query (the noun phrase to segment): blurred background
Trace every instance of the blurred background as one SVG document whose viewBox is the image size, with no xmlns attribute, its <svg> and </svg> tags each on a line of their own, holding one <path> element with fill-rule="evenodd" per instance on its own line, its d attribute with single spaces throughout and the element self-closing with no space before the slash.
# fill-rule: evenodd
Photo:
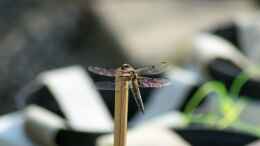
<svg viewBox="0 0 260 146">
<path fill-rule="evenodd" d="M 0 0 L 0 114 L 5 117 L 17 112 L 21 115 L 27 115 L 26 109 L 33 104 L 50 112 L 65 122 L 74 125 L 70 127 L 66 124 L 54 128 L 63 130 L 59 135 L 39 141 L 39 127 L 33 126 L 32 130 L 26 130 L 18 136 L 10 129 L 2 130 L 9 126 L 5 124 L 13 120 L 14 125 L 17 118 L 0 121 L 0 141 L 14 141 L 20 137 L 29 137 L 25 144 L 29 141 L 34 141 L 35 145 L 98 145 L 109 145 L 106 137 L 95 142 L 98 136 L 108 134 L 108 132 L 90 131 L 98 134 L 94 136 L 85 131 L 79 131 L 81 124 L 76 124 L 79 117 L 84 115 L 83 109 L 73 107 L 80 103 L 85 103 L 89 110 L 98 108 L 108 120 L 102 124 L 111 122 L 105 129 L 111 126 L 114 110 L 114 91 L 97 89 L 94 84 L 99 81 L 113 81 L 113 78 L 98 75 L 88 70 L 88 66 L 96 66 L 108 68 L 116 68 L 127 62 L 136 67 L 141 67 L 168 62 L 168 67 L 166 71 L 153 77 L 167 78 L 172 85 L 157 89 L 141 89 L 142 95 L 145 105 L 145 115 L 138 113 L 134 100 L 130 97 L 129 106 L 129 127 L 133 128 L 142 125 L 162 125 L 182 137 L 187 145 L 205 145 L 213 140 L 220 140 L 216 145 L 245 145 L 257 140 L 260 136 L 260 71 L 259 67 L 260 59 L 260 1 L 256 0 L 140 0 L 77 0 L 73 1 L 65 0 Z M 32 125 L 40 121 L 44 121 L 41 114 L 36 112 L 34 116 L 19 117 L 23 121 L 19 126 L 22 130 L 28 118 L 37 118 L 28 122 Z M 99 119 L 100 115 L 94 110 L 92 114 L 87 115 L 83 122 L 93 119 Z M 77 97 L 92 96 L 96 99 L 82 99 Z M 73 96 L 74 101 L 64 97 L 68 95 Z M 90 86 L 93 88 L 82 88 L 85 92 L 81 92 L 81 87 Z M 90 105 L 89 100 L 95 100 L 95 104 Z M 62 84 L 72 85 L 63 89 Z M 63 90 L 71 88 L 70 94 Z M 129 145 L 142 145 L 137 142 Z M 55 144 L 47 142 L 54 140 Z M 167 146 L 172 143 L 162 143 Z M 80 68 L 73 68 L 74 64 Z M 96 103 L 97 98 L 102 99 Z M 67 121 L 75 121 L 71 123 Z"/>
</svg>

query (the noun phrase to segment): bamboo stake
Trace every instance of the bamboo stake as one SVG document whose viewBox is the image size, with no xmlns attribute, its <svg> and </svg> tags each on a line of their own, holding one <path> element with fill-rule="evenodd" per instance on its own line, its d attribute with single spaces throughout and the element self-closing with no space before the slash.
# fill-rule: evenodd
<svg viewBox="0 0 260 146">
<path fill-rule="evenodd" d="M 115 90 L 115 104 L 114 115 L 115 119 L 114 132 L 114 146 L 126 146 L 127 141 L 127 126 L 128 108 L 128 85 L 129 79 L 127 76 L 123 76 L 123 74 L 121 71 L 121 69 L 118 69 L 115 81 L 116 85 Z"/>
</svg>

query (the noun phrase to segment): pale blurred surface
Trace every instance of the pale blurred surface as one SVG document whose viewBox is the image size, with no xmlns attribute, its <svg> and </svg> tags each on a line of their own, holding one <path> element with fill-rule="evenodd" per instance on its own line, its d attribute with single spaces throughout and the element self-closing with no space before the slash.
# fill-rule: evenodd
<svg viewBox="0 0 260 146">
<path fill-rule="evenodd" d="M 226 22 L 235 21 L 238 19 L 247 19 L 255 15 L 257 10 L 253 2 L 249 0 L 237 0 L 215 1 L 201 0 L 197 1 L 191 0 L 182 1 L 178 0 L 146 1 L 113 1 L 99 0 L 94 6 L 94 10 L 97 14 L 111 30 L 113 32 L 117 39 L 130 56 L 132 58 L 140 60 L 143 62 L 158 62 L 158 60 L 168 59 L 181 50 L 176 50 L 176 46 L 178 45 L 178 41 L 185 39 L 189 39 L 193 34 L 202 30 L 210 28 Z"/>
</svg>

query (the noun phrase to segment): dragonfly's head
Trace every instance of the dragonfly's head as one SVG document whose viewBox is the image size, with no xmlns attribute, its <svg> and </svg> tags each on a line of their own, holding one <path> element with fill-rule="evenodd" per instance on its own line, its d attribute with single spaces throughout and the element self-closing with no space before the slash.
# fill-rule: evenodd
<svg viewBox="0 0 260 146">
<path fill-rule="evenodd" d="M 127 72 L 133 72 L 134 70 L 133 66 L 132 66 L 129 64 L 123 64 L 121 67 L 121 69 Z"/>
<path fill-rule="evenodd" d="M 121 69 L 125 70 L 123 69 L 128 69 L 132 67 L 132 66 L 128 64 L 124 64 L 121 66 Z"/>
</svg>

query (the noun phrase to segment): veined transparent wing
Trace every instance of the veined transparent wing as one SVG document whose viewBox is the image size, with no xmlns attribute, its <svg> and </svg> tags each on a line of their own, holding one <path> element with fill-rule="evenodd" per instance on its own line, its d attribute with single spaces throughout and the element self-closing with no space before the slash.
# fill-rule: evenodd
<svg viewBox="0 0 260 146">
<path fill-rule="evenodd" d="M 113 77 L 116 75 L 116 69 L 112 69 L 99 67 L 93 66 L 89 66 L 88 69 L 90 72 L 97 74 L 102 76 Z"/>
<path fill-rule="evenodd" d="M 169 66 L 168 64 L 164 62 L 165 63 L 163 63 L 156 65 L 147 66 L 140 68 L 136 69 L 136 72 L 140 75 L 149 75 L 147 76 L 152 75 L 158 75 L 163 73 L 167 71 Z"/>
<path fill-rule="evenodd" d="M 160 88 L 165 86 L 169 86 L 170 85 L 170 81 L 168 79 L 160 78 L 152 78 L 144 77 L 140 77 L 139 82 L 139 86 L 143 88 Z"/>
<path fill-rule="evenodd" d="M 154 78 L 142 77 L 138 80 L 139 82 L 139 87 L 144 88 L 159 88 L 170 85 L 170 81 L 168 79 L 158 78 Z M 98 81 L 100 82 L 95 82 L 96 88 L 100 90 L 115 90 L 115 83 L 111 81 Z M 132 85 L 128 86 L 131 88 L 132 88 Z"/>
</svg>

